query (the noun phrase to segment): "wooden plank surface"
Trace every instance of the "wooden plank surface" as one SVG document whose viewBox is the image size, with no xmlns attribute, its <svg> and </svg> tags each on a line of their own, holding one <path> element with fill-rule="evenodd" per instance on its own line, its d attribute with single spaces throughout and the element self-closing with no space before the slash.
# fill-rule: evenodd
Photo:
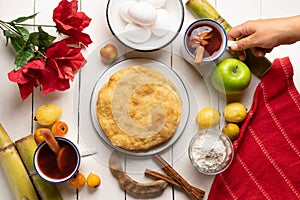
<svg viewBox="0 0 300 200">
<path fill-rule="evenodd" d="M 106 15 L 105 11 L 108 0 L 93 1 L 81 0 L 78 7 L 92 18 L 91 25 L 84 31 L 91 36 L 93 43 L 84 52 L 86 57 L 97 65 L 89 65 L 78 73 L 75 80 L 68 91 L 44 95 L 37 88 L 32 96 L 22 102 L 17 85 L 8 80 L 7 73 L 13 68 L 14 52 L 11 47 L 5 47 L 5 38 L 1 34 L 0 41 L 0 117 L 0 122 L 6 129 L 14 141 L 35 130 L 38 126 L 33 119 L 35 110 L 39 105 L 47 103 L 55 103 L 63 107 L 63 114 L 61 118 L 71 126 L 67 137 L 76 142 L 82 150 L 92 147 L 98 148 L 98 155 L 91 157 L 82 158 L 80 170 L 87 176 L 90 172 L 95 172 L 100 175 L 102 182 L 101 186 L 95 190 L 91 190 L 86 186 L 78 190 L 72 189 L 68 183 L 59 184 L 59 188 L 65 199 L 75 200 L 88 199 L 133 199 L 120 189 L 116 180 L 110 173 L 108 166 L 108 160 L 111 150 L 99 138 L 94 129 L 90 119 L 89 102 L 92 89 L 98 77 L 108 67 L 101 64 L 96 56 L 101 45 L 112 41 L 119 45 L 114 39 L 106 23 Z M 175 44 L 170 45 L 159 52 L 155 52 L 146 55 L 142 53 L 133 52 L 121 46 L 119 48 L 123 59 L 131 57 L 152 57 L 169 66 L 178 74 L 186 86 L 189 95 L 191 107 L 188 124 L 181 138 L 167 151 L 162 154 L 174 167 L 184 177 L 192 184 L 204 189 L 206 193 L 205 200 L 214 177 L 202 175 L 191 166 L 187 154 L 187 146 L 190 139 L 197 130 L 195 119 L 198 109 L 212 105 L 216 105 L 220 111 L 224 105 L 224 99 L 210 94 L 205 78 L 200 76 L 193 67 L 183 60 L 179 51 L 182 34 L 189 24 L 195 20 L 189 11 L 185 9 L 185 17 L 183 26 Z M 296 15 L 300 13 L 300 2 L 296 0 L 279 1 L 267 0 L 229 0 L 225 1 L 219 0 L 210 0 L 209 1 L 232 26 L 237 25 L 247 20 Z M 12 0 L 8 1 L 0 0 L 0 19 L 8 21 L 21 16 L 30 15 L 35 12 L 40 12 L 33 23 L 40 24 L 53 24 L 52 17 L 52 12 L 60 0 L 21 0 Z M 276 58 L 289 56 L 294 66 L 296 88 L 300 88 L 300 62 L 299 53 L 300 45 L 298 43 L 291 45 L 278 47 L 266 56 L 272 61 Z M 151 168 L 158 169 L 154 162 L 150 159 L 127 158 L 122 159 L 125 168 L 132 177 L 139 181 L 146 182 L 151 180 L 144 177 L 143 172 L 146 166 Z M 4 173 L 0 169 L 1 199 L 14 199 Z M 159 199 L 172 200 L 189 199 L 179 190 L 169 187 Z M 255 79 L 251 82 L 251 88 L 241 99 L 249 107 L 252 102 L 252 98 L 255 87 L 259 80 Z M 46 29 L 51 33 L 56 34 L 54 30 Z M 88 58 L 93 54 L 93 58 Z"/>
</svg>

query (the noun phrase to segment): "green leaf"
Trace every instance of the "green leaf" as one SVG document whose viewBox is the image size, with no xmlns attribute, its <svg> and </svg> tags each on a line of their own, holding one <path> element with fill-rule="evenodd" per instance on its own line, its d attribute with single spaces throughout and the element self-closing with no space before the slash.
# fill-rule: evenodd
<svg viewBox="0 0 300 200">
<path fill-rule="evenodd" d="M 10 41 L 12 46 L 15 50 L 17 53 L 26 43 L 27 42 L 22 39 L 24 38 L 19 35 L 12 33 L 8 30 L 4 30 L 4 32 L 3 32 L 6 37 L 7 40 L 5 41 L 7 42 L 6 45 L 8 44 L 10 38 Z"/>
<path fill-rule="evenodd" d="M 24 40 L 27 40 L 29 37 L 29 32 L 26 28 L 19 26 L 15 26 L 16 30 L 23 36 Z"/>
<path fill-rule="evenodd" d="M 7 46 L 10 38 L 11 32 L 7 30 L 3 30 L 3 35 L 6 36 L 6 46 Z"/>
<path fill-rule="evenodd" d="M 29 35 L 29 37 L 28 42 L 29 42 L 39 47 L 49 47 L 51 44 L 56 38 L 56 37 L 49 35 L 47 32 L 43 31 L 41 27 L 39 26 L 38 28 L 39 32 L 34 32 Z"/>
<path fill-rule="evenodd" d="M 31 19 L 35 17 L 38 13 L 36 13 L 34 14 L 29 16 L 21 17 L 18 18 L 10 22 L 15 23 L 21 23 L 29 19 Z"/>
<path fill-rule="evenodd" d="M 18 37 L 14 38 L 11 38 L 11 44 L 12 46 L 15 50 L 17 53 L 26 43 L 22 38 Z"/>
<path fill-rule="evenodd" d="M 13 37 L 16 35 L 10 32 L 12 31 L 7 30 L 4 30 L 3 33 L 5 36 L 9 37 Z"/>
<path fill-rule="evenodd" d="M 31 48 L 25 47 L 23 48 L 22 48 L 16 53 L 15 62 L 14 61 L 15 66 L 14 70 L 16 71 L 18 70 L 24 65 L 31 59 L 35 56 L 34 52 Z"/>
<path fill-rule="evenodd" d="M 51 43 L 57 38 L 53 36 L 48 34 L 47 32 L 43 31 L 41 26 L 38 26 L 38 29 L 40 33 L 40 44 L 42 44 L 38 46 L 44 47 L 48 47 L 52 44 Z"/>
</svg>

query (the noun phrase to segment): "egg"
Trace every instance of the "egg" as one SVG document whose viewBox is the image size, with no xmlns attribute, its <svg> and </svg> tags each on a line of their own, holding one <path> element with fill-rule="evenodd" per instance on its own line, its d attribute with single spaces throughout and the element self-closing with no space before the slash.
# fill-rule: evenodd
<svg viewBox="0 0 300 200">
<path fill-rule="evenodd" d="M 139 26 L 131 22 L 125 26 L 125 34 L 126 38 L 132 42 L 137 43 L 142 43 L 147 41 L 151 36 L 151 32 L 150 28 L 146 27 Z"/>
<path fill-rule="evenodd" d="M 130 22 L 131 20 L 128 14 L 128 8 L 132 6 L 132 5 L 137 3 L 137 1 L 131 0 L 129 1 L 127 1 L 122 4 L 120 11 L 120 15 L 122 19 L 126 22 Z"/>
<path fill-rule="evenodd" d="M 144 2 L 150 4 L 156 8 L 161 8 L 166 4 L 166 0 L 140 0 L 140 2 Z"/>
<path fill-rule="evenodd" d="M 138 2 L 135 4 L 131 4 L 130 8 L 129 6 L 128 9 L 128 16 L 130 17 L 131 21 L 141 26 L 150 26 L 155 22 L 157 15 L 155 7 L 154 7 L 150 4 L 143 2 Z"/>
<path fill-rule="evenodd" d="M 157 17 L 155 22 L 152 28 L 152 33 L 157 36 L 159 36 L 159 37 L 164 35 L 171 29 L 170 18 L 169 13 L 164 9 L 157 9 Z"/>
</svg>

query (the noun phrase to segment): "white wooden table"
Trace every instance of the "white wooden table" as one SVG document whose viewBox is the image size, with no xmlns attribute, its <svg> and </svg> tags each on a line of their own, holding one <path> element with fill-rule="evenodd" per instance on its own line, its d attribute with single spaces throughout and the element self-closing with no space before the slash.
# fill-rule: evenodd
<svg viewBox="0 0 300 200">
<path fill-rule="evenodd" d="M 81 79 L 84 84 L 80 86 L 79 79 L 91 77 L 95 78 L 93 72 L 84 67 L 77 75 L 69 90 L 62 92 L 56 92 L 44 96 L 39 90 L 35 90 L 34 94 L 24 101 L 20 98 L 17 84 L 10 82 L 7 77 L 7 73 L 13 68 L 14 53 L 11 47 L 5 47 L 5 39 L 1 33 L 0 41 L 0 122 L 8 132 L 14 141 L 34 131 L 37 126 L 33 119 L 36 108 L 42 104 L 49 103 L 56 103 L 64 109 L 61 119 L 68 122 L 70 129 L 67 137 L 76 142 L 80 148 L 94 147 L 98 148 L 98 155 L 91 157 L 82 158 L 80 171 L 86 175 L 90 172 L 94 172 L 100 175 L 102 182 L 101 186 L 95 190 L 91 190 L 86 186 L 78 190 L 71 188 L 68 183 L 58 184 L 64 199 L 134 199 L 126 194 L 119 187 L 117 182 L 108 169 L 107 162 L 110 150 L 99 138 L 91 126 L 88 102 L 92 90 L 93 82 L 89 83 Z M 202 175 L 193 168 L 188 159 L 187 146 L 190 139 L 197 129 L 195 122 L 197 111 L 206 106 L 215 105 L 221 110 L 224 103 L 224 99 L 212 99 L 205 82 L 196 71 L 174 52 L 172 57 L 172 51 L 176 51 L 176 45 L 167 47 L 160 53 L 155 52 L 146 56 L 153 57 L 170 66 L 179 74 L 186 86 L 190 97 L 191 109 L 187 126 L 177 143 L 162 154 L 174 167 L 178 172 L 192 184 L 197 186 L 206 191 L 205 200 L 209 192 L 214 177 Z M 269 0 L 229 0 L 225 1 L 219 0 L 210 0 L 211 4 L 215 6 L 222 16 L 232 25 L 236 25 L 250 19 L 281 17 L 300 14 L 300 1 L 296 0 L 279 1 Z M 27 16 L 39 11 L 35 24 L 52 24 L 52 11 L 58 4 L 59 0 L 12 0 L 6 1 L 0 0 L 0 19 L 8 21 L 21 16 Z M 98 49 L 100 45 L 111 39 L 112 35 L 107 26 L 105 12 L 107 0 L 79 0 L 80 10 L 84 11 L 92 20 L 91 24 L 85 31 L 91 36 L 93 43 L 85 52 L 86 57 Z M 278 47 L 266 56 L 272 61 L 276 58 L 289 56 L 294 67 L 296 88 L 300 89 L 300 45 L 297 43 L 292 45 Z M 142 158 L 136 159 L 126 158 L 126 169 L 131 176 L 139 181 L 150 181 L 143 176 L 144 167 L 155 169 L 159 168 L 150 158 Z M 4 173 L 0 169 L 1 199 L 14 199 Z M 157 199 L 188 199 L 183 193 L 170 187 Z M 259 80 L 253 77 L 250 87 L 241 100 L 250 108 L 254 89 Z M 185 16 L 181 34 L 194 19 L 189 11 L 185 9 Z M 99 75 L 106 69 L 101 66 L 94 66 Z"/>
</svg>

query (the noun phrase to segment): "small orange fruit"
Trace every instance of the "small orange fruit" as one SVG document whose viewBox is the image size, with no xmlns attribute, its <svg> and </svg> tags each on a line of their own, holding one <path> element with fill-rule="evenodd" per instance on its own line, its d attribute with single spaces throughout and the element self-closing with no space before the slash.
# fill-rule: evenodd
<svg viewBox="0 0 300 200">
<path fill-rule="evenodd" d="M 68 131 L 68 127 L 67 123 L 66 123 L 62 121 L 57 121 L 52 125 L 52 129 L 51 130 L 53 135 L 56 136 L 62 136 L 66 135 Z"/>
<path fill-rule="evenodd" d="M 69 182 L 73 188 L 79 188 L 85 185 L 86 181 L 86 178 L 85 177 L 82 173 L 78 172 L 74 177 L 69 180 Z"/>
<path fill-rule="evenodd" d="M 48 129 L 46 128 L 38 128 L 35 132 L 34 134 L 34 138 L 37 144 L 39 144 L 43 142 L 44 141 L 44 137 L 42 135 L 40 131 L 44 129 Z"/>
<path fill-rule="evenodd" d="M 90 188 L 95 188 L 99 186 L 100 186 L 101 182 L 100 178 L 97 174 L 91 173 L 90 173 L 87 178 L 87 183 Z"/>
</svg>

